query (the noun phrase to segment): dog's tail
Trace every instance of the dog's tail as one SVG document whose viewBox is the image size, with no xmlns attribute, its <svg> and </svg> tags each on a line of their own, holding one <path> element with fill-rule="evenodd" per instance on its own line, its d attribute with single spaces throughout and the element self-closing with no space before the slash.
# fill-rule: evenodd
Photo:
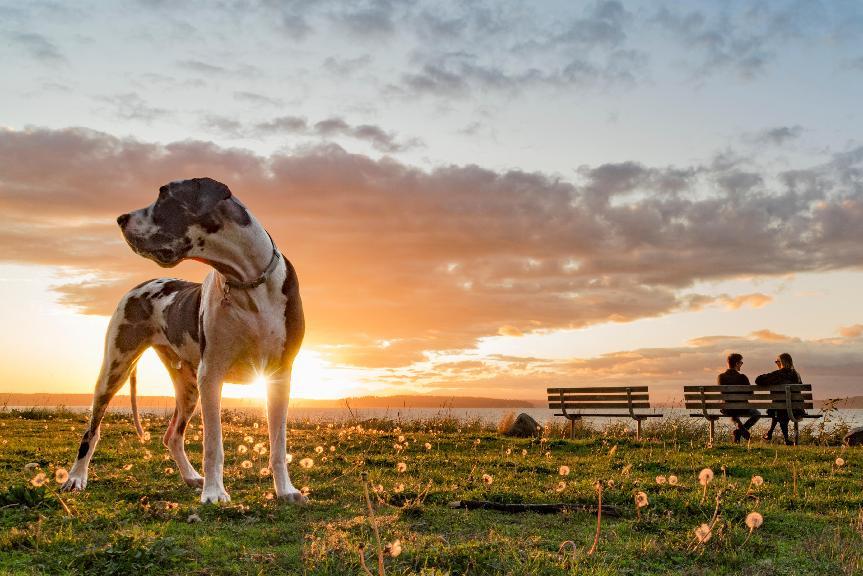
<svg viewBox="0 0 863 576">
<path fill-rule="evenodd" d="M 133 420 L 139 438 L 143 443 L 145 440 L 145 434 L 140 422 L 137 403 L 137 364 L 133 364 L 129 378 L 130 388 L 131 408 Z"/>
</svg>

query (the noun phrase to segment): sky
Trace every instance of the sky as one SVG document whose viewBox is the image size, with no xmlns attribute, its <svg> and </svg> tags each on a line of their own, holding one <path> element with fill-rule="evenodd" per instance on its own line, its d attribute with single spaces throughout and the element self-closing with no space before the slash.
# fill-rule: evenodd
<svg viewBox="0 0 863 576">
<path fill-rule="evenodd" d="M 189 261 L 167 271 L 133 254 L 121 239 L 115 216 L 151 204 L 161 184 L 204 175 L 222 181 L 254 212 L 298 271 L 307 322 L 306 339 L 294 373 L 294 397 L 336 398 L 348 395 L 431 394 L 541 399 L 547 386 L 648 384 L 657 400 L 679 400 L 683 384 L 713 383 L 729 352 L 741 352 L 749 377 L 771 370 L 778 353 L 789 352 L 819 398 L 863 394 L 863 114 L 863 5 L 856 1 L 742 2 L 439 2 L 231 1 L 0 2 L 0 320 L 0 392 L 90 392 L 99 370 L 108 318 L 123 293 L 145 279 L 167 275 L 200 281 L 209 270 Z M 169 378 L 151 351 L 141 359 L 140 394 L 171 394 Z M 261 397 L 260 385 L 227 385 L 226 396 Z"/>
</svg>

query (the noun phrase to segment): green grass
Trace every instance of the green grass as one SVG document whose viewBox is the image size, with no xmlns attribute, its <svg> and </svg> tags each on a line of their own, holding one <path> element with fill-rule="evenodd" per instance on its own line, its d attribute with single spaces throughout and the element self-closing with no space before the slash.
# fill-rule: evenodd
<svg viewBox="0 0 863 576">
<path fill-rule="evenodd" d="M 370 484 L 384 489 L 372 497 L 383 543 L 401 540 L 402 554 L 386 558 L 386 574 L 588 574 L 863 574 L 863 450 L 812 444 L 794 448 L 754 441 L 750 447 L 723 443 L 705 449 L 703 426 L 689 421 L 663 422 L 647 430 L 652 439 L 636 442 L 617 425 L 600 432 L 580 427 L 577 440 L 560 440 L 559 427 L 552 427 L 545 442 L 505 438 L 476 422 L 465 424 L 446 419 L 420 423 L 365 422 L 361 431 L 346 425 L 292 423 L 288 439 L 293 483 L 311 488 L 311 505 L 297 509 L 270 499 L 272 480 L 259 474 L 267 459 L 251 450 L 253 444 L 267 441 L 264 421 L 237 413 L 225 416 L 226 485 L 233 502 L 220 506 L 200 506 L 196 492 L 182 484 L 159 440 L 168 420 L 150 417 L 145 423 L 153 438 L 142 446 L 125 416 L 107 417 L 85 492 L 60 495 L 72 514 L 61 506 L 53 479 L 55 468 L 70 466 L 86 417 L 68 412 L 0 412 L 0 574 L 362 574 L 357 547 L 364 545 L 369 570 L 377 574 L 376 546 L 367 515 L 360 474 L 367 470 Z M 589 513 L 523 514 L 449 508 L 449 501 L 469 499 L 514 503 L 561 502 L 596 505 L 596 481 L 604 482 L 603 502 L 619 510 L 619 517 L 603 517 L 597 552 L 588 557 L 596 528 L 596 516 Z M 199 466 L 202 455 L 198 417 L 187 434 L 190 459 Z M 713 519 L 718 492 L 721 501 L 710 541 L 697 546 L 693 529 Z M 32 461 L 53 480 L 43 488 L 29 485 L 38 470 L 24 470 Z M 704 499 L 697 475 L 707 466 L 716 473 Z M 763 514 L 764 524 L 750 535 L 744 519 L 751 510 Z M 645 491 L 650 503 L 636 516 L 634 493 Z M 677 475 L 681 486 L 656 485 L 655 476 Z M 558 554 L 562 542 L 574 541 L 576 553 Z M 296 463 L 303 457 L 314 458 L 314 467 L 305 470 Z M 763 476 L 764 486 L 750 491 L 752 475 Z M 409 445 L 400 452 L 393 447 L 403 434 Z M 559 476 L 560 465 L 570 466 L 570 476 Z M 240 443 L 251 448 L 244 456 L 237 453 Z M 482 481 L 484 473 L 494 477 L 490 486 Z M 403 474 L 395 469 L 400 461 L 408 466 Z M 837 468 L 834 460 L 841 455 L 846 464 Z M 194 513 L 201 522 L 186 521 Z"/>
</svg>

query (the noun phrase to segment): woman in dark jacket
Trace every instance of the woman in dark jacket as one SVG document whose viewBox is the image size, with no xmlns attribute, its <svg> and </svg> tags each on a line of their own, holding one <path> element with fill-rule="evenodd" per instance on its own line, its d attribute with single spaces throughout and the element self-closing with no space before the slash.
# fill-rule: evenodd
<svg viewBox="0 0 863 576">
<path fill-rule="evenodd" d="M 802 378 L 794 367 L 792 357 L 787 353 L 781 353 L 775 361 L 778 367 L 775 371 L 758 376 L 755 381 L 756 385 L 802 384 Z M 788 433 L 789 416 L 786 408 L 772 408 L 767 410 L 767 414 L 772 418 L 770 429 L 762 437 L 766 440 L 771 440 L 775 428 L 778 422 L 786 445 L 792 445 Z M 780 392 L 771 393 L 771 398 L 774 402 L 785 401 L 784 393 Z M 794 415 L 801 416 L 806 413 L 801 410 L 795 410 Z"/>
</svg>

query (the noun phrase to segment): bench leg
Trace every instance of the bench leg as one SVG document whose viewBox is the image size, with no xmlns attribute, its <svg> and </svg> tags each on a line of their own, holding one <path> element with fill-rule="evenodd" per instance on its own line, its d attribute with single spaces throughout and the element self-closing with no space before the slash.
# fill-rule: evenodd
<svg viewBox="0 0 863 576">
<path fill-rule="evenodd" d="M 711 446 L 714 444 L 715 424 L 715 420 L 713 419 L 709 419 L 709 443 Z"/>
<path fill-rule="evenodd" d="M 636 419 L 636 440 L 640 440 L 641 438 L 641 430 L 642 420 L 640 419 Z"/>
<path fill-rule="evenodd" d="M 796 421 L 794 421 L 794 444 L 796 447 L 799 443 L 799 423 Z"/>
<path fill-rule="evenodd" d="M 570 439 L 574 439 L 574 435 L 575 429 L 574 431 L 575 425 L 575 420 L 574 418 L 570 418 L 569 429 L 570 427 Z"/>
</svg>

